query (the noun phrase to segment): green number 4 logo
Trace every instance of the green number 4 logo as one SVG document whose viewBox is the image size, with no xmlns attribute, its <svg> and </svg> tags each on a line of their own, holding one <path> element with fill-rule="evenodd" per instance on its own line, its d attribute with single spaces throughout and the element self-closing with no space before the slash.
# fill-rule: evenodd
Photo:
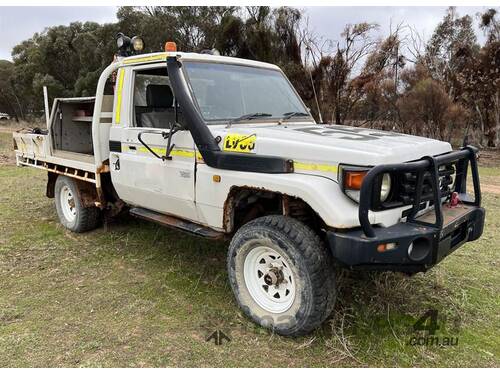
<svg viewBox="0 0 500 375">
<path fill-rule="evenodd" d="M 439 327 L 437 323 L 438 315 L 438 311 L 434 309 L 430 309 L 419 318 L 413 326 L 415 331 L 427 331 L 429 335 L 433 336 L 438 329 L 439 331 Z"/>
</svg>

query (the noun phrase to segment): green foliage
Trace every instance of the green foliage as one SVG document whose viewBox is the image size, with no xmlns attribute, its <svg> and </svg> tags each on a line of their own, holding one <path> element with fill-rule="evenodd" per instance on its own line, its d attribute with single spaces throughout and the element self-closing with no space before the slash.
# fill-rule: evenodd
<svg viewBox="0 0 500 375">
<path fill-rule="evenodd" d="M 0 60 L 0 82 L 3 82 L 0 86 L 0 112 L 16 113 L 13 103 L 14 95 L 12 83 L 12 78 L 14 71 L 14 64 L 8 61 L 4 60 Z"/>
<path fill-rule="evenodd" d="M 51 27 L 14 47 L 12 54 L 14 62 L 13 85 L 18 95 L 22 100 L 23 113 L 35 112 L 43 108 L 42 86 L 47 85 L 51 98 L 62 96 L 94 95 L 98 77 L 101 71 L 112 61 L 115 48 L 114 36 L 117 32 L 117 26 L 108 24 L 102 25 L 92 22 L 81 23 L 76 21 L 68 26 L 59 26 Z"/>
</svg>

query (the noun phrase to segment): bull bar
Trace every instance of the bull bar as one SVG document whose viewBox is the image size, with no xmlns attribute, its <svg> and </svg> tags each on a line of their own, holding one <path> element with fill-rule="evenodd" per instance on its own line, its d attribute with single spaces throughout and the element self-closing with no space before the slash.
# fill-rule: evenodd
<svg viewBox="0 0 500 375">
<path fill-rule="evenodd" d="M 428 269 L 466 242 L 476 240 L 483 232 L 485 212 L 481 206 L 481 193 L 476 155 L 478 151 L 474 146 L 467 146 L 459 150 L 435 156 L 427 156 L 415 161 L 400 163 L 379 165 L 372 168 L 364 178 L 361 188 L 358 215 L 361 228 L 344 231 L 328 231 L 327 238 L 333 255 L 341 263 L 352 268 L 363 268 L 402 271 L 410 274 Z M 373 203 L 375 180 L 385 173 L 404 173 L 406 172 L 416 173 L 416 180 L 414 196 L 406 221 L 385 228 L 371 224 L 369 218 Z M 439 166 L 456 162 L 456 175 L 454 189 L 458 194 L 461 204 L 462 211 L 455 211 L 442 204 L 442 200 L 439 176 Z M 423 215 L 416 217 L 421 209 L 422 191 L 425 177 L 430 178 L 433 200 L 432 211 L 426 214 L 422 221 Z M 466 192 L 466 182 L 469 163 L 471 169 L 474 192 L 473 198 Z M 377 246 L 388 243 L 397 244 L 393 251 L 379 252 Z M 447 216 L 445 221 L 443 210 Z M 431 215 L 434 220 L 428 220 Z"/>
</svg>

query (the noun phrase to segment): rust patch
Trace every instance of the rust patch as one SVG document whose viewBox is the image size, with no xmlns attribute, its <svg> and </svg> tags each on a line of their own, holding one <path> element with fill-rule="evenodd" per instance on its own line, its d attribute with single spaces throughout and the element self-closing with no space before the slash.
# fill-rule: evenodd
<svg viewBox="0 0 500 375">
<path fill-rule="evenodd" d="M 290 215 L 290 199 L 288 195 L 284 194 L 282 197 L 282 207 L 283 215 L 288 216 Z"/>
<path fill-rule="evenodd" d="M 109 160 L 106 160 L 96 169 L 96 173 L 100 174 L 101 173 L 109 173 L 110 171 L 109 164 Z"/>
<path fill-rule="evenodd" d="M 247 190 L 248 191 L 259 191 L 272 193 L 279 194 L 283 193 L 271 191 L 267 189 L 261 187 L 257 187 L 246 185 L 242 186 L 232 186 L 228 195 L 224 203 L 223 210 L 223 227 L 227 234 L 233 231 L 234 225 L 234 212 L 236 201 L 236 196 L 239 192 Z"/>
<path fill-rule="evenodd" d="M 79 197 L 80 201 L 84 207 L 91 207 L 96 206 L 96 202 L 98 202 L 98 196 L 97 191 L 94 185 L 90 183 L 80 180 L 75 179 L 78 186 L 79 193 Z"/>
<path fill-rule="evenodd" d="M 461 204 L 457 206 L 453 207 L 449 207 L 447 203 L 442 205 L 443 222 L 443 226 L 447 226 L 452 222 L 461 217 L 469 212 L 475 208 L 473 206 L 463 205 Z M 435 214 L 434 209 L 417 218 L 420 221 L 431 223 L 435 223 L 436 219 L 435 218 Z"/>
<path fill-rule="evenodd" d="M 232 186 L 223 207 L 223 227 L 226 233 L 231 233 L 235 228 L 235 211 L 239 201 L 247 196 L 240 196 L 237 194 L 247 192 L 250 194 L 262 192 L 276 195 L 276 198 L 281 199 L 281 214 L 287 216 L 291 216 L 305 222 L 309 222 L 312 220 L 313 225 L 321 227 L 326 227 L 325 223 L 316 211 L 306 202 L 299 197 L 288 195 L 279 191 L 274 191 L 259 187 L 245 185 L 241 186 Z"/>
</svg>

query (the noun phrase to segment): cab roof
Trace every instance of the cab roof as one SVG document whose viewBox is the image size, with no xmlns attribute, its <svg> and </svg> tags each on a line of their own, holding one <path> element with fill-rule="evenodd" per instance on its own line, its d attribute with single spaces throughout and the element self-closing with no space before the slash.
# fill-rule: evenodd
<svg viewBox="0 0 500 375">
<path fill-rule="evenodd" d="M 258 61 L 239 58 L 196 53 L 180 52 L 159 52 L 155 53 L 145 54 L 127 57 L 122 59 L 121 62 L 123 66 L 136 65 L 152 63 L 156 63 L 167 59 L 167 57 L 176 56 L 181 61 L 197 61 L 218 63 L 243 65 L 247 66 L 277 70 L 281 69 L 276 65 Z"/>
</svg>

